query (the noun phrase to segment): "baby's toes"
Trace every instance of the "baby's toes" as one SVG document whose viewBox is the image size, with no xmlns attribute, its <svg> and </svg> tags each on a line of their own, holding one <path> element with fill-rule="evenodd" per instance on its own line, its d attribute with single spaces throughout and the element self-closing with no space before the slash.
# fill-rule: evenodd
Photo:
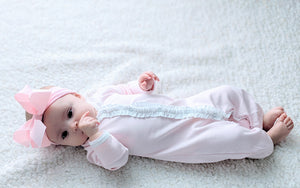
<svg viewBox="0 0 300 188">
<path fill-rule="evenodd" d="M 278 107 L 276 107 L 274 108 L 280 111 L 284 112 L 284 108 L 280 106 Z"/>
<path fill-rule="evenodd" d="M 290 121 L 288 121 L 286 125 L 288 126 L 286 127 L 290 130 L 293 129 L 294 125 L 293 121 L 290 119 Z"/>
<path fill-rule="evenodd" d="M 294 124 L 290 124 L 287 128 L 289 129 L 287 130 L 292 130 L 294 126 Z"/>
<path fill-rule="evenodd" d="M 291 118 L 290 117 L 286 117 L 283 122 L 284 122 L 284 124 L 288 125 L 288 124 L 291 120 Z"/>
<path fill-rule="evenodd" d="M 280 115 L 278 119 L 279 121 L 283 122 L 286 118 L 286 114 L 284 113 Z"/>
<path fill-rule="evenodd" d="M 276 112 L 277 115 L 278 113 L 278 116 L 282 114 L 283 112 L 284 114 L 284 108 L 282 107 L 276 107 L 274 108 Z"/>
</svg>

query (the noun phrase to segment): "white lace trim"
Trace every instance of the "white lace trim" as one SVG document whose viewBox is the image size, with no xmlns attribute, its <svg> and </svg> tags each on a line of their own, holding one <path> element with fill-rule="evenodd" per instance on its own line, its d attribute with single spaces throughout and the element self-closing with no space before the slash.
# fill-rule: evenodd
<svg viewBox="0 0 300 188">
<path fill-rule="evenodd" d="M 129 116 L 139 118 L 153 118 L 160 117 L 178 119 L 198 118 L 207 119 L 219 120 L 228 119 L 232 113 L 226 113 L 219 109 L 206 105 L 194 107 L 180 106 L 165 105 L 150 103 L 136 103 L 127 106 L 123 105 L 118 105 L 116 104 L 101 106 L 98 112 L 98 117 L 99 121 L 105 118 L 110 118 L 120 116 Z"/>
</svg>

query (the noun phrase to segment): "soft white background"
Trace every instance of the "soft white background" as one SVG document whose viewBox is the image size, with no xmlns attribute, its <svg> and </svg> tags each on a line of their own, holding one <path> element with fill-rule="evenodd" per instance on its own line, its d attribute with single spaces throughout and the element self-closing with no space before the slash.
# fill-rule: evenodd
<svg viewBox="0 0 300 188">
<path fill-rule="evenodd" d="M 222 187 L 299 187 L 300 183 L 300 127 L 300 40 L 299 31 L 300 3 L 296 0 L 253 1 L 217 0 L 187 0 L 183 1 L 169 0 L 160 1 L 138 0 L 87 1 L 83 0 L 64 1 L 54 0 L 44 1 L 0 0 L 0 111 L 1 115 L 0 122 L 0 187 Z M 12 139 L 13 132 L 24 122 L 24 113 L 21 107 L 14 99 L 14 94 L 28 84 L 36 89 L 46 85 L 56 85 L 82 91 L 96 84 L 104 85 L 121 83 L 134 80 L 145 70 L 151 70 L 160 76 L 162 88 L 160 92 L 175 97 L 185 97 L 222 84 L 231 84 L 245 89 L 253 95 L 266 111 L 272 107 L 282 105 L 295 122 L 295 128 L 288 138 L 275 148 L 274 154 L 263 160 L 230 160 L 213 164 L 184 164 L 167 162 L 131 156 L 126 166 L 114 173 L 91 164 L 85 159 L 85 152 L 82 148 L 59 147 L 51 147 L 47 149 L 28 149 L 15 143 Z"/>
</svg>

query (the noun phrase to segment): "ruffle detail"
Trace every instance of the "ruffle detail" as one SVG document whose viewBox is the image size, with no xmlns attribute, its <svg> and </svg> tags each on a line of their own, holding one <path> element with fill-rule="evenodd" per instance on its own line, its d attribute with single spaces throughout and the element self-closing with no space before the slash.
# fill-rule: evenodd
<svg viewBox="0 0 300 188">
<path fill-rule="evenodd" d="M 135 103 L 131 105 L 120 105 L 116 104 L 106 105 L 99 108 L 98 115 L 98 120 L 100 121 L 106 118 L 111 118 L 119 116 L 128 116 L 138 118 L 154 118 L 158 117 L 178 119 L 200 118 L 204 119 L 221 120 L 228 119 L 232 113 L 226 113 L 223 111 L 214 107 L 205 105 L 201 106 L 192 107 L 182 106 L 164 105 L 152 103 Z"/>
</svg>

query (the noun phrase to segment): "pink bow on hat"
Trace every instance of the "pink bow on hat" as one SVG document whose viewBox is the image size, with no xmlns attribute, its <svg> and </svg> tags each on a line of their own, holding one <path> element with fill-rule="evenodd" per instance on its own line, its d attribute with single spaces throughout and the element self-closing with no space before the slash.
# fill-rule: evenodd
<svg viewBox="0 0 300 188">
<path fill-rule="evenodd" d="M 14 140 L 19 143 L 27 147 L 31 146 L 34 148 L 45 147 L 49 146 L 54 143 L 48 139 L 45 131 L 46 127 L 42 121 L 43 114 L 45 111 L 53 102 L 67 94 L 74 93 L 73 91 L 64 88 L 54 87 L 47 90 L 43 89 L 36 90 L 32 90 L 27 84 L 22 90 L 15 95 L 15 98 L 27 112 L 33 115 L 31 119 L 29 120 L 21 127 L 14 133 Z"/>
</svg>

